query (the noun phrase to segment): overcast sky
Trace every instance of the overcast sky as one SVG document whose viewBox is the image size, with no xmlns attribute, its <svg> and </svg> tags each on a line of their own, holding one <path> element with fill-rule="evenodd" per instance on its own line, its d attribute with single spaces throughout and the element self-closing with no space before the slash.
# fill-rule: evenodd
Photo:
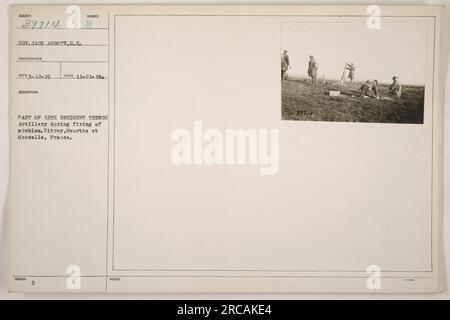
<svg viewBox="0 0 450 320">
<path fill-rule="evenodd" d="M 363 81 L 370 79 L 376 79 L 381 82 L 391 82 L 392 76 L 397 75 L 403 84 L 424 84 L 426 68 L 426 41 L 427 27 L 424 22 L 418 22 L 404 21 L 400 22 L 382 21 L 380 30 L 369 30 L 364 19 L 363 21 L 322 22 L 317 21 L 291 22 L 282 25 L 282 48 L 287 50 L 290 58 L 291 68 L 288 72 L 290 76 L 307 76 L 307 65 L 309 55 L 313 55 L 318 62 L 318 76 L 320 80 L 324 74 L 327 79 L 340 79 L 343 71 L 345 62 L 354 62 L 356 67 L 356 80 Z"/>
</svg>

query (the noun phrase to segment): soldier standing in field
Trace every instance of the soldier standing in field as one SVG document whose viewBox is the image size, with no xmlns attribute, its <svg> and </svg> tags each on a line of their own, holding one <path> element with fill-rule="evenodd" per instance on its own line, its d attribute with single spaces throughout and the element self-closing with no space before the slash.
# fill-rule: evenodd
<svg viewBox="0 0 450 320">
<path fill-rule="evenodd" d="M 401 94 L 401 86 L 397 76 L 395 76 L 391 79 L 393 79 L 393 83 L 389 87 L 389 94 L 392 99 L 396 100 L 400 98 Z"/>
<path fill-rule="evenodd" d="M 308 65 L 308 76 L 311 77 L 311 82 L 315 87 L 317 84 L 317 80 L 316 82 L 318 66 L 317 62 L 313 56 L 312 55 L 308 58 L 310 58 Z"/>
<path fill-rule="evenodd" d="M 282 81 L 287 80 L 287 71 L 290 66 L 289 57 L 287 53 L 288 51 L 286 50 L 285 49 L 281 58 L 281 79 Z"/>
</svg>

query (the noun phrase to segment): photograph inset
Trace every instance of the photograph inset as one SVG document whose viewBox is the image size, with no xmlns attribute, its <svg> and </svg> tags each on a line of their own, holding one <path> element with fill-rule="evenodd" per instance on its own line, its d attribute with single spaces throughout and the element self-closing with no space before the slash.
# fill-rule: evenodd
<svg viewBox="0 0 450 320">
<path fill-rule="evenodd" d="M 403 123 L 423 124 L 426 63 L 426 24 L 413 21 L 385 21 L 379 29 L 368 29 L 364 20 L 356 21 L 333 21 L 315 21 L 291 22 L 282 24 L 281 83 L 282 89 L 282 120 L 338 121 L 345 122 Z"/>
</svg>

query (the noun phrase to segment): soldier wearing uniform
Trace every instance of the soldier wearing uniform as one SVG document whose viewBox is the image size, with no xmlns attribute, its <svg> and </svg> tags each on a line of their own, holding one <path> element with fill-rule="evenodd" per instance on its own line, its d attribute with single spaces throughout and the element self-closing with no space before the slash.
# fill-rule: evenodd
<svg viewBox="0 0 450 320">
<path fill-rule="evenodd" d="M 351 64 L 348 64 L 346 68 L 349 70 L 348 78 L 350 79 L 350 85 L 351 85 L 355 76 L 355 68 L 354 63 L 349 63 Z"/>
<path fill-rule="evenodd" d="M 310 58 L 308 65 L 308 76 L 311 77 L 311 82 L 313 85 L 317 85 L 316 79 L 317 75 L 318 66 L 317 62 L 312 55 L 308 58 Z"/>
<path fill-rule="evenodd" d="M 360 90 L 362 98 L 363 97 L 370 97 L 374 98 L 379 99 L 378 88 L 378 84 L 377 80 L 372 81 L 368 80 L 361 86 Z"/>
<path fill-rule="evenodd" d="M 389 87 L 389 94 L 391 98 L 395 100 L 401 97 L 401 86 L 397 76 L 395 76 L 391 79 L 393 79 L 393 83 Z"/>
<path fill-rule="evenodd" d="M 281 80 L 287 80 L 287 71 L 290 66 L 289 57 L 286 50 L 285 49 L 281 58 Z"/>
<path fill-rule="evenodd" d="M 350 85 L 351 85 L 355 76 L 355 68 L 354 63 L 345 63 L 344 69 L 340 82 L 342 84 L 344 84 L 346 78 L 348 77 L 350 80 Z"/>
</svg>

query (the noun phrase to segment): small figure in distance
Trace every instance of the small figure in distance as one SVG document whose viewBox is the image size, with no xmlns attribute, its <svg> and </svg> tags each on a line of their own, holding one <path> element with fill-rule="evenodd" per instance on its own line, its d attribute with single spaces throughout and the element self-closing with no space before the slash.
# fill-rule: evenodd
<svg viewBox="0 0 450 320">
<path fill-rule="evenodd" d="M 310 58 L 308 65 L 308 76 L 311 77 L 311 82 L 315 87 L 317 84 L 317 79 L 316 81 L 317 76 L 318 64 L 314 57 L 312 55 L 308 58 Z"/>
<path fill-rule="evenodd" d="M 402 90 L 400 83 L 398 79 L 398 76 L 395 76 L 391 79 L 393 79 L 393 83 L 389 86 L 389 96 L 394 100 L 396 100 L 400 98 L 401 94 L 401 88 Z"/>
<path fill-rule="evenodd" d="M 352 85 L 353 80 L 355 76 L 355 68 L 354 63 L 345 63 L 344 69 L 340 82 L 342 84 L 344 84 L 347 77 L 350 79 L 350 85 Z"/>
<path fill-rule="evenodd" d="M 378 88 L 378 82 L 377 80 L 371 81 L 372 80 L 368 80 L 361 86 L 360 91 L 361 97 L 368 98 L 374 98 L 379 99 Z"/>
<path fill-rule="evenodd" d="M 348 77 L 350 80 L 350 85 L 352 85 L 354 77 L 355 77 L 355 68 L 354 63 L 350 63 L 349 65 L 347 62 L 346 67 L 349 71 Z"/>
<path fill-rule="evenodd" d="M 290 66 L 290 64 L 289 57 L 287 53 L 288 51 L 286 50 L 285 49 L 281 58 L 281 80 L 283 81 L 287 80 L 287 71 Z"/>
</svg>

